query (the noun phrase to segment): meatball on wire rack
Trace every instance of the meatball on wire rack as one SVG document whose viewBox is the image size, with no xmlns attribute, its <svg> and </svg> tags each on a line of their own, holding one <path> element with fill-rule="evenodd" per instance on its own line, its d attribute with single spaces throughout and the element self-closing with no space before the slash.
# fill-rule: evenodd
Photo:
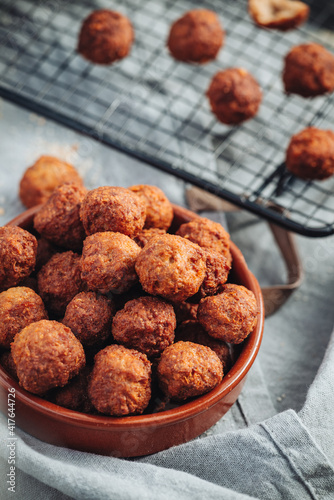
<svg viewBox="0 0 334 500">
<path fill-rule="evenodd" d="M 295 84 L 283 80 L 284 60 L 293 47 L 312 43 L 321 44 L 329 53 L 334 54 L 334 37 L 331 31 L 334 23 L 334 3 L 323 0 L 306 0 L 309 10 L 295 1 L 290 3 L 306 12 L 296 23 L 288 23 L 288 31 L 277 30 L 271 20 L 261 19 L 261 12 L 254 12 L 254 2 L 243 0 L 224 2 L 217 0 L 203 0 L 200 6 L 205 12 L 207 27 L 197 31 L 204 38 L 196 48 L 194 58 L 191 47 L 185 46 L 191 53 L 177 59 L 167 45 L 171 27 L 189 11 L 194 9 L 194 2 L 170 0 L 126 0 L 120 4 L 112 0 L 108 4 L 108 9 L 119 12 L 116 20 L 120 30 L 125 22 L 128 31 L 116 40 L 105 31 L 104 44 L 108 45 L 108 57 L 100 59 L 99 44 L 92 62 L 78 41 L 84 20 L 102 5 L 94 0 L 75 2 L 59 0 L 54 8 L 29 0 L 2 0 L 0 8 L 0 96 L 90 136 L 159 168 L 286 228 L 308 236 L 325 236 L 334 233 L 333 175 L 323 181 L 300 179 L 285 168 L 285 154 L 292 136 L 309 127 L 330 130 L 333 126 L 334 96 L 332 92 L 314 96 L 314 89 L 303 90 L 305 97 L 291 92 Z M 238 68 L 249 73 L 259 84 L 263 97 L 256 115 L 236 125 L 223 123 L 213 114 L 207 94 L 213 76 L 229 68 Z M 207 46 L 206 29 L 211 30 L 214 25 L 217 35 L 216 47 Z M 100 27 L 98 22 L 92 25 L 92 34 Z M 207 11 L 215 12 L 216 18 L 209 15 Z M 266 5 L 273 0 L 263 0 Z"/>
</svg>

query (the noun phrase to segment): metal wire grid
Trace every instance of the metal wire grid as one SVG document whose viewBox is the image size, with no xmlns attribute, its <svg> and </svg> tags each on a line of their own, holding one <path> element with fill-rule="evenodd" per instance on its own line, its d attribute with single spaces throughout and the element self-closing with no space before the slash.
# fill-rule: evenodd
<svg viewBox="0 0 334 500">
<path fill-rule="evenodd" d="M 111 0 L 106 7 L 122 11 L 131 18 L 135 28 L 136 41 L 129 57 L 109 67 L 93 65 L 76 53 L 77 37 L 83 18 L 94 9 L 106 6 L 105 2 L 83 0 L 78 4 L 65 0 L 52 0 L 45 6 L 43 2 L 36 3 L 32 0 L 6 0 L 1 2 L 0 33 L 0 94 L 28 108 L 94 137 L 208 190 L 299 233 L 311 236 L 325 236 L 334 232 L 334 203 L 333 196 L 334 178 L 320 182 L 304 182 L 287 174 L 282 164 L 288 142 L 292 134 L 311 124 L 331 129 L 334 103 L 334 96 L 306 99 L 296 96 L 287 97 L 282 90 L 281 75 L 283 59 L 291 46 L 310 40 L 317 41 L 331 49 L 334 45 L 334 37 L 329 36 L 325 25 L 334 26 L 334 3 L 314 1 L 310 23 L 301 29 L 284 34 L 260 30 L 248 18 L 246 1 L 221 2 L 217 0 L 202 1 L 201 5 L 219 13 L 226 31 L 225 44 L 216 61 L 202 66 L 187 65 L 174 61 L 167 52 L 165 44 L 170 24 L 184 12 L 194 7 L 194 2 L 169 0 L 128 0 L 120 5 Z M 264 99 L 258 116 L 238 127 L 228 127 L 218 123 L 210 111 L 205 93 L 214 72 L 228 66 L 243 66 L 257 78 L 263 89 Z M 279 212 L 271 207 L 278 205 L 283 209 Z"/>
</svg>

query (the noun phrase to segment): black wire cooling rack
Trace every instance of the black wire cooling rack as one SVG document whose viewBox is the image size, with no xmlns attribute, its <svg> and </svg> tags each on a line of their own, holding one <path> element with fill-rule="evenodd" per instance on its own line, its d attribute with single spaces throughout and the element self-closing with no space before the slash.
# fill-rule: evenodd
<svg viewBox="0 0 334 500">
<path fill-rule="evenodd" d="M 306 182 L 289 175 L 284 166 L 285 151 L 291 135 L 310 125 L 333 128 L 334 96 L 324 96 L 311 99 L 284 95 L 281 79 L 284 56 L 292 46 L 308 41 L 316 41 L 330 50 L 334 50 L 334 1 L 312 0 L 310 21 L 299 29 L 284 33 L 264 30 L 255 26 L 249 17 L 246 0 L 203 0 L 200 4 L 185 0 L 165 0 L 87 1 L 51 0 L 47 2 L 30 0 L 0 0 L 0 96 L 86 134 L 198 186 L 291 230 L 309 236 L 324 236 L 334 233 L 334 178 L 319 182 Z M 169 55 L 165 45 L 170 24 L 188 10 L 197 6 L 214 10 L 219 14 L 226 33 L 225 44 L 216 61 L 199 66 L 176 62 Z M 78 35 L 82 21 L 93 9 L 108 8 L 118 10 L 130 17 L 135 29 L 136 37 L 134 46 L 129 57 L 111 66 L 94 65 L 83 59 L 76 51 Z M 256 77 L 263 89 L 264 96 L 259 115 L 236 128 L 219 124 L 211 112 L 205 94 L 212 77 L 218 70 L 232 66 L 244 67 Z"/>
</svg>

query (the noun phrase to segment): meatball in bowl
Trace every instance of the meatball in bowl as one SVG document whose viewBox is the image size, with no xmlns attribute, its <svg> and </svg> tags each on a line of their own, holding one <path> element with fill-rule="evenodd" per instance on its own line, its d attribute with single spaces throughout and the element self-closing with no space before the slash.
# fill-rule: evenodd
<svg viewBox="0 0 334 500">
<path fill-rule="evenodd" d="M 140 229 L 125 235 L 120 223 L 116 229 L 100 224 L 92 230 L 91 212 L 86 209 L 96 191 L 82 201 L 81 215 L 86 231 L 82 254 L 77 253 L 76 264 L 81 271 L 81 281 L 74 295 L 62 302 L 63 307 L 55 310 L 49 295 L 42 294 L 40 307 L 45 307 L 45 319 L 33 318 L 12 339 L 13 358 L 7 344 L 0 349 L 0 371 L 1 411 L 6 412 L 8 388 L 16 391 L 16 425 L 42 441 L 78 450 L 118 457 L 131 457 L 149 455 L 194 439 L 215 424 L 235 403 L 260 347 L 263 332 L 264 308 L 260 287 L 239 250 L 224 230 L 214 231 L 212 224 L 186 209 L 173 205 L 173 218 L 167 233 L 159 232 L 141 246 L 134 243 Z M 104 267 L 110 273 L 119 256 L 117 251 L 109 260 L 102 244 L 95 245 L 93 262 L 87 266 L 87 241 L 119 238 L 115 248 L 121 249 L 120 236 L 136 249 L 132 270 L 137 278 L 130 282 L 123 277 L 116 288 L 105 279 L 102 286 L 92 286 L 90 276 L 103 273 Z M 34 236 L 38 245 L 41 238 L 34 227 L 34 219 L 40 210 L 40 206 L 28 210 L 11 221 L 5 227 L 18 227 Z M 212 263 L 208 257 L 211 245 L 220 254 L 224 271 L 219 278 L 219 286 L 208 287 L 203 291 Z M 218 307 L 227 305 L 234 325 L 227 325 L 227 320 Z M 71 280 L 57 275 L 57 283 L 70 291 Z M 145 225 L 143 208 L 139 199 L 134 209 L 140 212 L 141 229 Z M 36 257 L 30 257 L 31 278 L 42 271 L 34 268 Z M 66 247 L 56 249 L 63 260 L 72 250 Z M 24 309 L 25 296 L 20 299 L 20 311 Z M 9 286 L 22 286 L 21 281 Z"/>
</svg>

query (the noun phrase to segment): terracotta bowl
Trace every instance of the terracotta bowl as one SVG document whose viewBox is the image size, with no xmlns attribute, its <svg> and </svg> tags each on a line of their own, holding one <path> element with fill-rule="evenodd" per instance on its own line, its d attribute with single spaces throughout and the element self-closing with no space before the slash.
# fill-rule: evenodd
<svg viewBox="0 0 334 500">
<path fill-rule="evenodd" d="M 151 454 L 188 441 L 200 435 L 218 421 L 231 407 L 237 399 L 245 382 L 245 378 L 257 355 L 262 338 L 264 319 L 264 307 L 260 287 L 255 277 L 249 270 L 239 249 L 232 242 L 231 249 L 233 264 L 231 274 L 233 282 L 243 285 L 255 293 L 258 306 L 258 320 L 256 328 L 240 346 L 238 357 L 235 363 L 219 385 L 210 392 L 178 407 L 152 414 L 124 417 L 113 417 L 84 414 L 58 406 L 26 391 L 0 367 L 0 391 L 1 411 L 7 416 L 7 397 L 9 388 L 15 388 L 16 400 L 15 407 L 16 425 L 25 431 L 45 442 L 78 450 L 119 457 L 131 457 Z M 27 230 L 32 229 L 32 222 L 38 207 L 27 210 L 8 224 L 18 225 Z M 174 230 L 182 223 L 192 220 L 196 215 L 188 210 L 175 206 L 173 226 Z"/>
</svg>

